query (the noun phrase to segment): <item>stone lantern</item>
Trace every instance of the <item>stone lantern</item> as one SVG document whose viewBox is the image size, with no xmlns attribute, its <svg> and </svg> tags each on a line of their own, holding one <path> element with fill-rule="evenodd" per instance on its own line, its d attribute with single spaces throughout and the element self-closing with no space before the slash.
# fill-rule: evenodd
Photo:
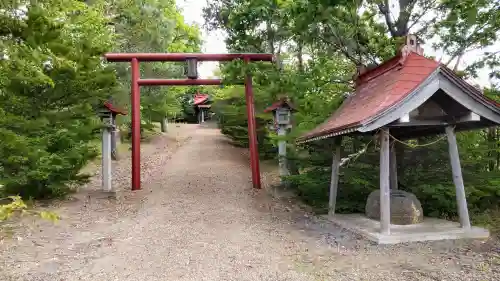
<svg viewBox="0 0 500 281">
<path fill-rule="evenodd" d="M 286 136 L 287 132 L 292 126 L 292 112 L 296 111 L 295 107 L 291 103 L 287 97 L 285 97 L 280 99 L 264 110 L 265 113 L 272 112 L 273 114 L 274 125 L 273 127 L 277 132 L 278 136 L 283 138 Z M 282 139 L 278 143 L 279 164 L 281 177 L 290 175 L 289 173 L 286 156 L 286 141 Z"/>
<path fill-rule="evenodd" d="M 109 192 L 113 192 L 111 181 L 111 160 L 116 158 L 117 153 L 116 150 L 116 115 L 126 115 L 126 112 L 115 107 L 109 102 L 105 102 L 102 106 L 99 107 L 97 113 L 101 120 L 103 125 L 102 130 L 102 150 L 101 154 L 102 160 L 101 167 L 102 165 L 102 187 L 103 191 Z"/>
</svg>

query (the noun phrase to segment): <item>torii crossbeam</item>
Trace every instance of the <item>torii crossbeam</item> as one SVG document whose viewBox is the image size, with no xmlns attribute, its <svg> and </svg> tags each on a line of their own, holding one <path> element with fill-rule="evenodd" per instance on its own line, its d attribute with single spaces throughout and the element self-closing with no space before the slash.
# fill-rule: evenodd
<svg viewBox="0 0 500 281">
<path fill-rule="evenodd" d="M 140 166 L 140 86 L 178 86 L 201 85 L 222 85 L 221 79 L 198 79 L 196 68 L 197 62 L 204 61 L 229 61 L 241 59 L 247 64 L 252 61 L 273 61 L 273 54 L 252 54 L 248 53 L 236 54 L 212 54 L 190 53 L 109 53 L 104 56 L 108 62 L 130 62 L 132 75 L 131 88 L 131 96 L 132 142 L 132 190 L 141 190 Z M 252 82 L 252 76 L 248 73 L 245 80 L 245 93 L 247 108 L 250 159 L 253 188 L 261 189 L 259 161 L 257 146 L 257 140 L 254 101 Z M 140 79 L 139 62 L 178 62 L 183 61 L 188 62 L 188 79 Z"/>
</svg>

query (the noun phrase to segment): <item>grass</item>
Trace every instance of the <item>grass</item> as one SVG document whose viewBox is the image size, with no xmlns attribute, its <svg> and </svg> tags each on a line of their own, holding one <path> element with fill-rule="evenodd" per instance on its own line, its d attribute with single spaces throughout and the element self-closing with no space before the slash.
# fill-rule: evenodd
<svg viewBox="0 0 500 281">
<path fill-rule="evenodd" d="M 95 140 L 91 142 L 91 145 L 95 147 L 96 148 L 98 152 L 98 156 L 93 160 L 86 165 L 80 172 L 82 174 L 87 174 L 92 173 L 96 170 L 98 165 L 100 165 L 101 159 L 102 148 L 101 145 L 101 140 Z M 131 145 L 131 143 L 127 142 L 118 142 L 117 145 L 117 153 L 119 157 L 130 153 Z"/>
<path fill-rule="evenodd" d="M 141 135 L 141 142 L 148 142 L 154 137 L 161 134 L 161 127 L 160 123 L 155 123 L 151 124 L 153 125 L 152 129 L 148 130 L 144 130 Z"/>
<path fill-rule="evenodd" d="M 482 213 L 478 214 L 472 214 L 471 218 L 473 226 L 474 225 L 481 226 L 486 228 L 489 229 L 492 236 L 500 237 L 500 208 L 493 210 L 488 210 Z"/>
<path fill-rule="evenodd" d="M 118 142 L 117 145 L 117 149 L 118 155 L 124 154 L 128 152 L 131 145 L 129 142 Z M 98 151 L 99 155 L 97 158 L 99 160 L 102 152 L 101 140 L 95 140 L 91 142 L 91 145 L 95 147 Z"/>
<path fill-rule="evenodd" d="M 492 237 L 500 238 L 500 206 L 495 209 L 491 209 L 481 213 L 470 213 L 471 221 L 471 225 L 483 227 L 489 230 Z M 269 160 L 261 160 L 261 172 L 267 172 L 274 171 L 277 173 L 278 168 L 277 161 L 278 160 L 273 159 Z M 312 206 L 317 213 L 326 213 L 327 209 L 319 207 Z M 452 218 L 446 218 L 444 219 L 455 221 L 460 220 L 456 217 Z"/>
<path fill-rule="evenodd" d="M 97 149 L 99 156 L 88 164 L 83 170 L 83 172 L 88 172 L 94 170 L 95 166 L 99 164 L 101 160 L 102 146 L 101 139 L 96 139 L 91 142 L 91 145 Z M 144 130 L 141 136 L 141 142 L 148 142 L 155 136 L 161 134 L 161 128 L 160 123 L 152 123 L 153 127 L 152 130 Z M 130 153 L 131 147 L 131 142 L 125 138 L 122 137 L 121 140 L 117 144 L 117 152 L 119 156 L 126 155 Z M 122 135 L 127 133 L 125 130 L 121 130 Z M 168 124 L 172 126 L 175 124 Z"/>
</svg>

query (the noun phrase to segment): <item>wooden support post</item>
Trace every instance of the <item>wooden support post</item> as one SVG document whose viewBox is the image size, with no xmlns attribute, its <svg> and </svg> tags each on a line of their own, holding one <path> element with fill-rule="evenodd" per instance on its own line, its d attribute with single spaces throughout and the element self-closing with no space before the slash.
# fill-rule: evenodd
<svg viewBox="0 0 500 281">
<path fill-rule="evenodd" d="M 390 154 L 389 131 L 387 128 L 382 128 L 380 134 L 380 232 L 387 235 L 390 234 L 390 170 Z"/>
<path fill-rule="evenodd" d="M 445 130 L 447 136 L 449 149 L 450 161 L 452 170 L 453 180 L 455 185 L 456 191 L 456 197 L 460 222 L 462 228 L 469 228 L 471 227 L 467 205 L 462 175 L 458 149 L 457 144 L 455 132 L 453 127 L 447 126 Z"/>
<path fill-rule="evenodd" d="M 112 144 L 111 135 L 111 128 L 110 126 L 112 121 L 108 118 L 104 118 L 104 124 L 105 126 L 102 130 L 102 153 L 101 151 L 102 161 L 101 165 L 102 167 L 102 190 L 106 192 L 113 192 L 112 185 L 111 161 L 111 142 Z"/>
<path fill-rule="evenodd" d="M 390 145 L 390 189 L 395 190 L 399 189 L 398 188 L 398 181 L 397 166 L 396 145 L 397 145 L 396 141 L 393 141 Z"/>
<path fill-rule="evenodd" d="M 329 197 L 329 215 L 335 215 L 336 201 L 338 188 L 339 178 L 339 174 L 341 155 L 341 144 L 342 140 L 341 137 L 337 137 L 334 141 L 334 151 L 332 164 L 331 179 Z"/>
<path fill-rule="evenodd" d="M 287 176 L 290 174 L 289 173 L 286 156 L 287 156 L 286 147 L 286 141 L 281 139 L 278 143 L 279 168 L 280 176 L 281 177 Z M 286 135 L 286 127 L 281 125 L 280 125 L 278 129 L 278 136 L 283 137 L 287 136 Z M 282 178 L 280 183 L 285 184 L 284 180 Z"/>
</svg>

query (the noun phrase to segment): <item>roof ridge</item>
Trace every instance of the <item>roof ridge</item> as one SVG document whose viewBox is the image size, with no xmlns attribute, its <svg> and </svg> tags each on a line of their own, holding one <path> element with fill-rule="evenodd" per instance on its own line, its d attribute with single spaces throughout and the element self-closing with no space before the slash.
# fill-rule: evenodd
<svg viewBox="0 0 500 281">
<path fill-rule="evenodd" d="M 359 84 L 368 82 L 386 73 L 387 72 L 392 70 L 397 67 L 404 67 L 410 56 L 417 56 L 429 61 L 437 63 L 440 65 L 442 64 L 432 59 L 428 58 L 421 54 L 413 50 L 407 50 L 403 49 L 403 50 L 399 52 L 396 56 L 386 61 L 374 68 L 369 70 L 362 74 L 356 79 Z M 388 67 L 377 73 L 376 72 L 384 67 Z M 369 74 L 374 74 L 372 76 Z"/>
</svg>

